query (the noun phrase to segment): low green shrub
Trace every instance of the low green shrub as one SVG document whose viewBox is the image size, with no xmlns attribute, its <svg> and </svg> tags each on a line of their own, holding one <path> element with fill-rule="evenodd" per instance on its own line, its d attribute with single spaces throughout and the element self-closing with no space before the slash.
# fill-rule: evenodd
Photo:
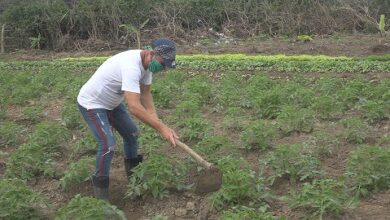
<svg viewBox="0 0 390 220">
<path fill-rule="evenodd" d="M 245 125 L 247 118 L 247 113 L 242 108 L 238 107 L 230 107 L 226 109 L 222 123 L 223 128 L 226 129 L 233 131 L 241 131 Z"/>
<path fill-rule="evenodd" d="M 150 154 L 148 160 L 146 160 L 134 169 L 133 168 L 133 173 L 129 180 L 128 189 L 126 195 L 126 197 L 134 198 L 140 196 L 152 195 L 155 198 L 161 199 L 169 195 L 169 187 L 175 187 L 179 190 L 189 187 L 184 184 L 183 175 L 185 174 L 186 168 L 184 164 L 180 161 L 171 161 L 166 157 L 162 155 L 158 154 Z"/>
<path fill-rule="evenodd" d="M 153 96 L 156 106 L 161 107 L 165 107 L 163 108 L 169 107 L 174 103 L 175 103 L 179 94 L 181 94 L 183 81 L 186 81 L 186 77 L 187 77 L 183 72 L 175 71 L 170 71 L 165 74 L 160 76 L 155 77 L 158 78 L 154 84 L 153 82 L 152 91 Z"/>
<path fill-rule="evenodd" d="M 315 119 L 313 112 L 307 109 L 299 109 L 293 106 L 284 106 L 281 111 L 277 118 L 278 124 L 279 129 L 286 135 L 288 135 L 293 132 L 304 132 L 308 133 L 312 131 L 314 129 L 314 125 Z"/>
<path fill-rule="evenodd" d="M 279 89 L 284 93 L 286 100 L 286 101 L 285 105 L 289 105 L 294 106 L 297 108 L 307 108 L 312 105 L 315 95 L 314 91 L 308 86 L 312 83 L 305 78 L 299 76 L 294 78 L 293 77 L 293 81 L 287 81 L 280 85 Z"/>
<path fill-rule="evenodd" d="M 42 174 L 48 176 L 53 176 L 57 175 L 55 168 L 55 163 L 54 158 L 59 155 L 61 143 L 66 140 L 68 133 L 64 127 L 55 122 L 41 122 L 35 126 L 35 129 L 28 142 L 21 145 L 16 151 L 12 153 L 7 165 L 6 176 L 20 178 L 26 180 L 28 180 L 34 177 Z"/>
<path fill-rule="evenodd" d="M 40 208 L 48 207 L 48 201 L 42 195 L 37 192 L 35 192 L 27 186 L 25 182 L 19 179 L 0 179 L 0 219 L 39 219 L 40 217 L 37 211 L 39 207 Z"/>
<path fill-rule="evenodd" d="M 201 102 L 195 99 L 191 99 L 189 100 L 182 101 L 176 105 L 175 114 L 175 115 L 179 120 L 193 117 L 197 115 L 201 114 Z"/>
<path fill-rule="evenodd" d="M 322 76 L 317 80 L 316 80 L 313 86 L 314 90 L 322 96 L 328 97 L 327 96 L 333 97 L 338 91 L 342 89 L 345 82 L 344 82 L 342 78 L 330 76 L 328 76 L 324 75 L 326 76 Z"/>
<path fill-rule="evenodd" d="M 61 178 L 59 182 L 62 189 L 66 189 L 73 186 L 86 181 L 90 179 L 91 173 L 93 172 L 94 168 L 95 158 L 87 157 L 83 157 L 85 158 L 82 158 L 78 161 L 70 164 L 68 169 L 67 170 Z"/>
<path fill-rule="evenodd" d="M 385 102 L 380 100 L 376 101 L 372 100 L 368 100 L 363 104 L 360 107 L 363 113 L 363 117 L 371 124 L 376 123 L 389 117 L 390 107 L 390 105 L 386 105 L 386 103 Z"/>
<path fill-rule="evenodd" d="M 77 106 L 77 104 L 76 100 L 71 99 L 67 99 L 67 101 L 65 101 L 62 107 L 62 113 L 61 111 L 62 116 L 62 120 L 65 125 L 68 129 L 73 129 L 80 128 L 85 124 L 80 112 Z"/>
<path fill-rule="evenodd" d="M 336 114 L 340 112 L 341 107 L 340 103 L 332 97 L 326 96 L 320 96 L 315 98 L 314 99 L 311 108 L 313 110 L 317 113 L 318 117 L 322 119 L 330 119 L 334 118 Z"/>
<path fill-rule="evenodd" d="M 12 153 L 7 163 L 6 176 L 12 178 L 17 178 L 25 180 L 29 180 L 34 177 L 42 174 L 48 176 L 53 176 L 56 174 L 55 169 L 55 163 L 53 159 L 55 152 L 51 151 L 47 152 L 45 148 L 38 144 L 33 142 L 31 144 L 30 142 L 21 145 L 17 150 Z"/>
<path fill-rule="evenodd" d="M 357 117 L 349 117 L 351 118 L 346 118 L 341 120 L 340 122 L 344 127 L 346 129 L 344 133 L 344 137 L 349 143 L 356 144 L 361 144 L 365 141 L 369 134 L 370 130 L 371 130 L 369 125 L 359 118 Z"/>
<path fill-rule="evenodd" d="M 18 125 L 16 122 L 12 121 L 6 121 L 3 123 L 1 123 L 0 130 L 0 147 L 2 148 L 11 146 L 15 146 L 16 144 L 20 143 L 21 139 L 20 137 L 23 132 L 22 126 Z"/>
<path fill-rule="evenodd" d="M 218 161 L 217 165 L 223 173 L 223 181 L 222 188 L 218 191 L 214 193 L 210 196 L 211 207 L 217 209 L 221 209 L 225 207 L 239 204 L 254 203 L 262 206 L 266 206 L 265 199 L 270 196 L 269 192 L 264 183 L 264 179 L 258 176 L 251 168 L 250 164 L 243 159 L 236 159 L 232 157 L 228 156 Z"/>
<path fill-rule="evenodd" d="M 342 104 L 342 110 L 347 111 L 345 110 L 353 109 L 358 102 L 366 98 L 365 95 L 364 91 L 367 91 L 368 87 L 368 83 L 365 79 L 361 78 L 356 78 L 348 80 L 343 86 L 342 89 L 337 91 L 335 95 L 335 99 L 336 98 L 338 102 Z"/>
<path fill-rule="evenodd" d="M 140 125 L 140 135 L 138 139 L 140 147 L 145 154 L 150 154 L 159 150 L 160 150 L 162 145 L 166 143 L 163 141 L 159 133 L 155 130 L 149 126 L 142 123 Z"/>
<path fill-rule="evenodd" d="M 309 212 L 308 219 L 323 219 L 324 215 L 330 214 L 334 217 L 338 217 L 346 208 L 353 207 L 356 203 L 353 198 L 349 196 L 347 188 L 342 181 L 331 179 L 314 179 L 312 183 L 305 183 L 300 191 L 291 190 L 287 198 L 289 205 L 292 209 L 303 208 Z"/>
<path fill-rule="evenodd" d="M 271 168 L 271 174 L 269 178 L 271 184 L 273 184 L 276 178 L 285 177 L 289 178 L 292 182 L 297 180 L 302 181 L 309 179 L 312 179 L 316 177 L 321 176 L 323 173 L 320 168 L 320 161 L 318 157 L 314 152 L 309 149 L 307 149 L 300 145 L 289 145 L 285 144 L 276 146 L 274 151 L 269 153 L 263 161 L 264 165 L 269 165 Z"/>
<path fill-rule="evenodd" d="M 67 205 L 59 209 L 55 218 L 55 220 L 81 219 L 92 219 L 99 220 L 112 219 L 127 220 L 123 212 L 115 206 L 108 203 L 102 200 L 89 197 L 83 197 L 77 194 Z"/>
<path fill-rule="evenodd" d="M 43 109 L 41 106 L 29 106 L 23 109 L 23 113 L 26 119 L 30 121 L 30 122 L 34 124 L 40 122 L 43 118 L 43 113 L 42 115 Z"/>
<path fill-rule="evenodd" d="M 308 139 L 305 143 L 307 145 L 320 155 L 326 156 L 330 156 L 334 154 L 339 149 L 341 144 L 339 139 L 338 138 L 338 137 L 333 134 L 328 133 L 320 131 L 313 133 L 313 136 Z"/>
<path fill-rule="evenodd" d="M 197 152 L 207 156 L 207 160 L 211 162 L 211 163 L 215 163 L 220 158 L 222 154 L 229 154 L 233 148 L 233 147 L 229 142 L 229 141 L 226 137 L 222 136 L 207 136 L 204 138 L 194 146 Z"/>
<path fill-rule="evenodd" d="M 236 72 L 229 72 L 229 73 L 222 75 L 222 76 L 221 80 L 220 80 L 216 90 L 216 97 L 217 101 L 221 106 L 226 107 L 233 107 L 238 106 L 243 107 L 247 107 L 247 101 L 246 97 L 244 93 L 244 84 L 243 86 L 244 80 L 240 73 Z"/>
<path fill-rule="evenodd" d="M 207 103 L 211 100 L 212 94 L 212 85 L 210 81 L 210 78 L 206 75 L 198 75 L 191 78 L 181 83 L 183 87 L 183 92 L 181 95 L 182 99 L 180 100 L 188 100 L 190 96 L 191 97 L 197 97 L 197 99 L 202 105 Z"/>
<path fill-rule="evenodd" d="M 84 132 L 82 136 L 71 146 L 71 157 L 74 158 L 78 158 L 81 156 L 79 155 L 84 155 L 90 152 L 94 154 L 96 154 L 96 153 L 98 149 L 98 145 L 94 137 L 90 131 L 89 130 L 85 132 Z"/>
<path fill-rule="evenodd" d="M 184 119 L 179 121 L 177 124 L 180 128 L 179 132 L 180 137 L 184 140 L 192 141 L 195 140 L 201 140 L 208 132 L 211 128 L 210 124 L 204 119 L 199 115 L 196 115 L 196 116 L 189 118 Z"/>
<path fill-rule="evenodd" d="M 58 145 L 63 142 L 66 141 L 69 136 L 69 133 L 67 129 L 59 123 L 55 121 L 44 121 L 35 125 L 34 131 L 31 137 L 30 136 L 30 141 L 39 144 L 48 149 L 51 148 L 58 148 Z"/>
<path fill-rule="evenodd" d="M 280 86 L 276 86 L 272 88 L 264 91 L 257 96 L 250 98 L 251 107 L 253 108 L 255 113 L 259 115 L 260 118 L 267 119 L 273 119 L 277 117 L 282 109 L 282 106 L 286 104 L 287 100 L 286 95 L 283 90 Z"/>
<path fill-rule="evenodd" d="M 243 142 L 246 149 L 260 149 L 265 150 L 271 147 L 271 141 L 277 136 L 277 132 L 275 126 L 274 126 L 270 123 L 264 120 L 258 120 L 251 123 L 244 128 L 242 133 L 241 135 L 241 139 Z"/>
<path fill-rule="evenodd" d="M 349 182 L 356 194 L 360 196 L 364 196 L 368 195 L 372 191 L 377 191 L 386 190 L 390 188 L 390 149 L 375 146 L 363 145 L 356 150 L 352 152 L 348 160 L 346 172 Z"/>
</svg>

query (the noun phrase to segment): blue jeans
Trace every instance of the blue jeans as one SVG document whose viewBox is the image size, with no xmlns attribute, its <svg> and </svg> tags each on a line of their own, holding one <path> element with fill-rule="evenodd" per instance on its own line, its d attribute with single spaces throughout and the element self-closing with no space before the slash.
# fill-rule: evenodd
<svg viewBox="0 0 390 220">
<path fill-rule="evenodd" d="M 130 159 L 137 158 L 138 154 L 138 138 L 139 132 L 138 128 L 131 118 L 123 104 L 121 104 L 112 110 L 102 109 L 87 109 L 78 104 L 79 108 L 82 115 L 92 132 L 98 144 L 98 151 L 96 157 L 96 167 L 95 176 L 109 176 L 109 174 L 112 158 L 116 149 L 116 143 L 113 132 L 114 127 L 123 138 L 125 159 Z"/>
</svg>

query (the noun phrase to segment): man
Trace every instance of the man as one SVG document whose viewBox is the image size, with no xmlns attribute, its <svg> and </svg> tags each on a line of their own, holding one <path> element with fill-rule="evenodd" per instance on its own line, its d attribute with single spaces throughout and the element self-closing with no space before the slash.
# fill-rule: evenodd
<svg viewBox="0 0 390 220">
<path fill-rule="evenodd" d="M 92 178 L 95 197 L 99 199 L 108 200 L 109 174 L 111 162 L 116 146 L 112 128 L 116 129 L 123 139 L 124 147 L 124 160 L 126 173 L 128 177 L 132 174 L 131 169 L 138 165 L 143 160 L 142 155 L 138 155 L 138 144 L 137 139 L 139 132 L 137 127 L 129 115 L 122 101 L 126 100 L 128 109 L 131 114 L 158 131 L 171 145 L 175 146 L 175 139 L 178 138 L 175 131 L 160 121 L 156 112 L 151 92 L 152 74 L 155 74 L 167 68 L 175 68 L 176 46 L 174 42 L 165 38 L 161 38 L 152 42 L 152 49 L 144 50 L 131 50 L 120 53 L 110 58 L 103 63 L 81 89 L 77 98 L 80 112 L 91 130 L 97 142 L 99 147 L 96 158 L 96 170 Z"/>
</svg>

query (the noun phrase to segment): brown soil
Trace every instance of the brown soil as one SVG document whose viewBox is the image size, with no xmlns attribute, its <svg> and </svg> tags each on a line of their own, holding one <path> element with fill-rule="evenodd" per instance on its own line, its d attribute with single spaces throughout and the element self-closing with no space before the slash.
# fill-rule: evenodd
<svg viewBox="0 0 390 220">
<path fill-rule="evenodd" d="M 275 54 L 298 55 L 304 54 L 313 55 L 346 56 L 350 56 L 359 57 L 373 55 L 382 55 L 390 53 L 390 37 L 382 38 L 376 34 L 366 35 L 368 34 L 361 34 L 345 35 L 341 34 L 339 35 L 315 36 L 312 42 L 300 42 L 290 38 L 277 37 L 261 39 L 246 39 L 248 40 L 237 39 L 229 43 L 223 43 L 217 44 L 218 39 L 214 39 L 216 44 L 202 45 L 195 43 L 182 44 L 178 45 L 178 54 L 195 54 L 204 53 L 208 54 L 229 53 L 260 54 Z M 21 50 L 0 55 L 0 60 L 28 60 L 53 59 L 67 57 L 98 56 L 109 56 L 121 52 L 118 50 L 83 50 L 81 49 L 76 51 L 53 52 L 49 51 L 31 50 Z"/>
</svg>

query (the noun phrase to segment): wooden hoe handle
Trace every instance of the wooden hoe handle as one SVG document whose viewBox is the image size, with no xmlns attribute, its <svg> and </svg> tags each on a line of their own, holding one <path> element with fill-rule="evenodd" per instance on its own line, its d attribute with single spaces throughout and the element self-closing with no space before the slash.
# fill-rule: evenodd
<svg viewBox="0 0 390 220">
<path fill-rule="evenodd" d="M 194 151 L 188 146 L 182 142 L 176 139 L 176 144 L 184 150 L 201 165 L 206 169 L 209 169 L 212 165 L 212 164 L 203 159 L 203 158 Z"/>
</svg>

